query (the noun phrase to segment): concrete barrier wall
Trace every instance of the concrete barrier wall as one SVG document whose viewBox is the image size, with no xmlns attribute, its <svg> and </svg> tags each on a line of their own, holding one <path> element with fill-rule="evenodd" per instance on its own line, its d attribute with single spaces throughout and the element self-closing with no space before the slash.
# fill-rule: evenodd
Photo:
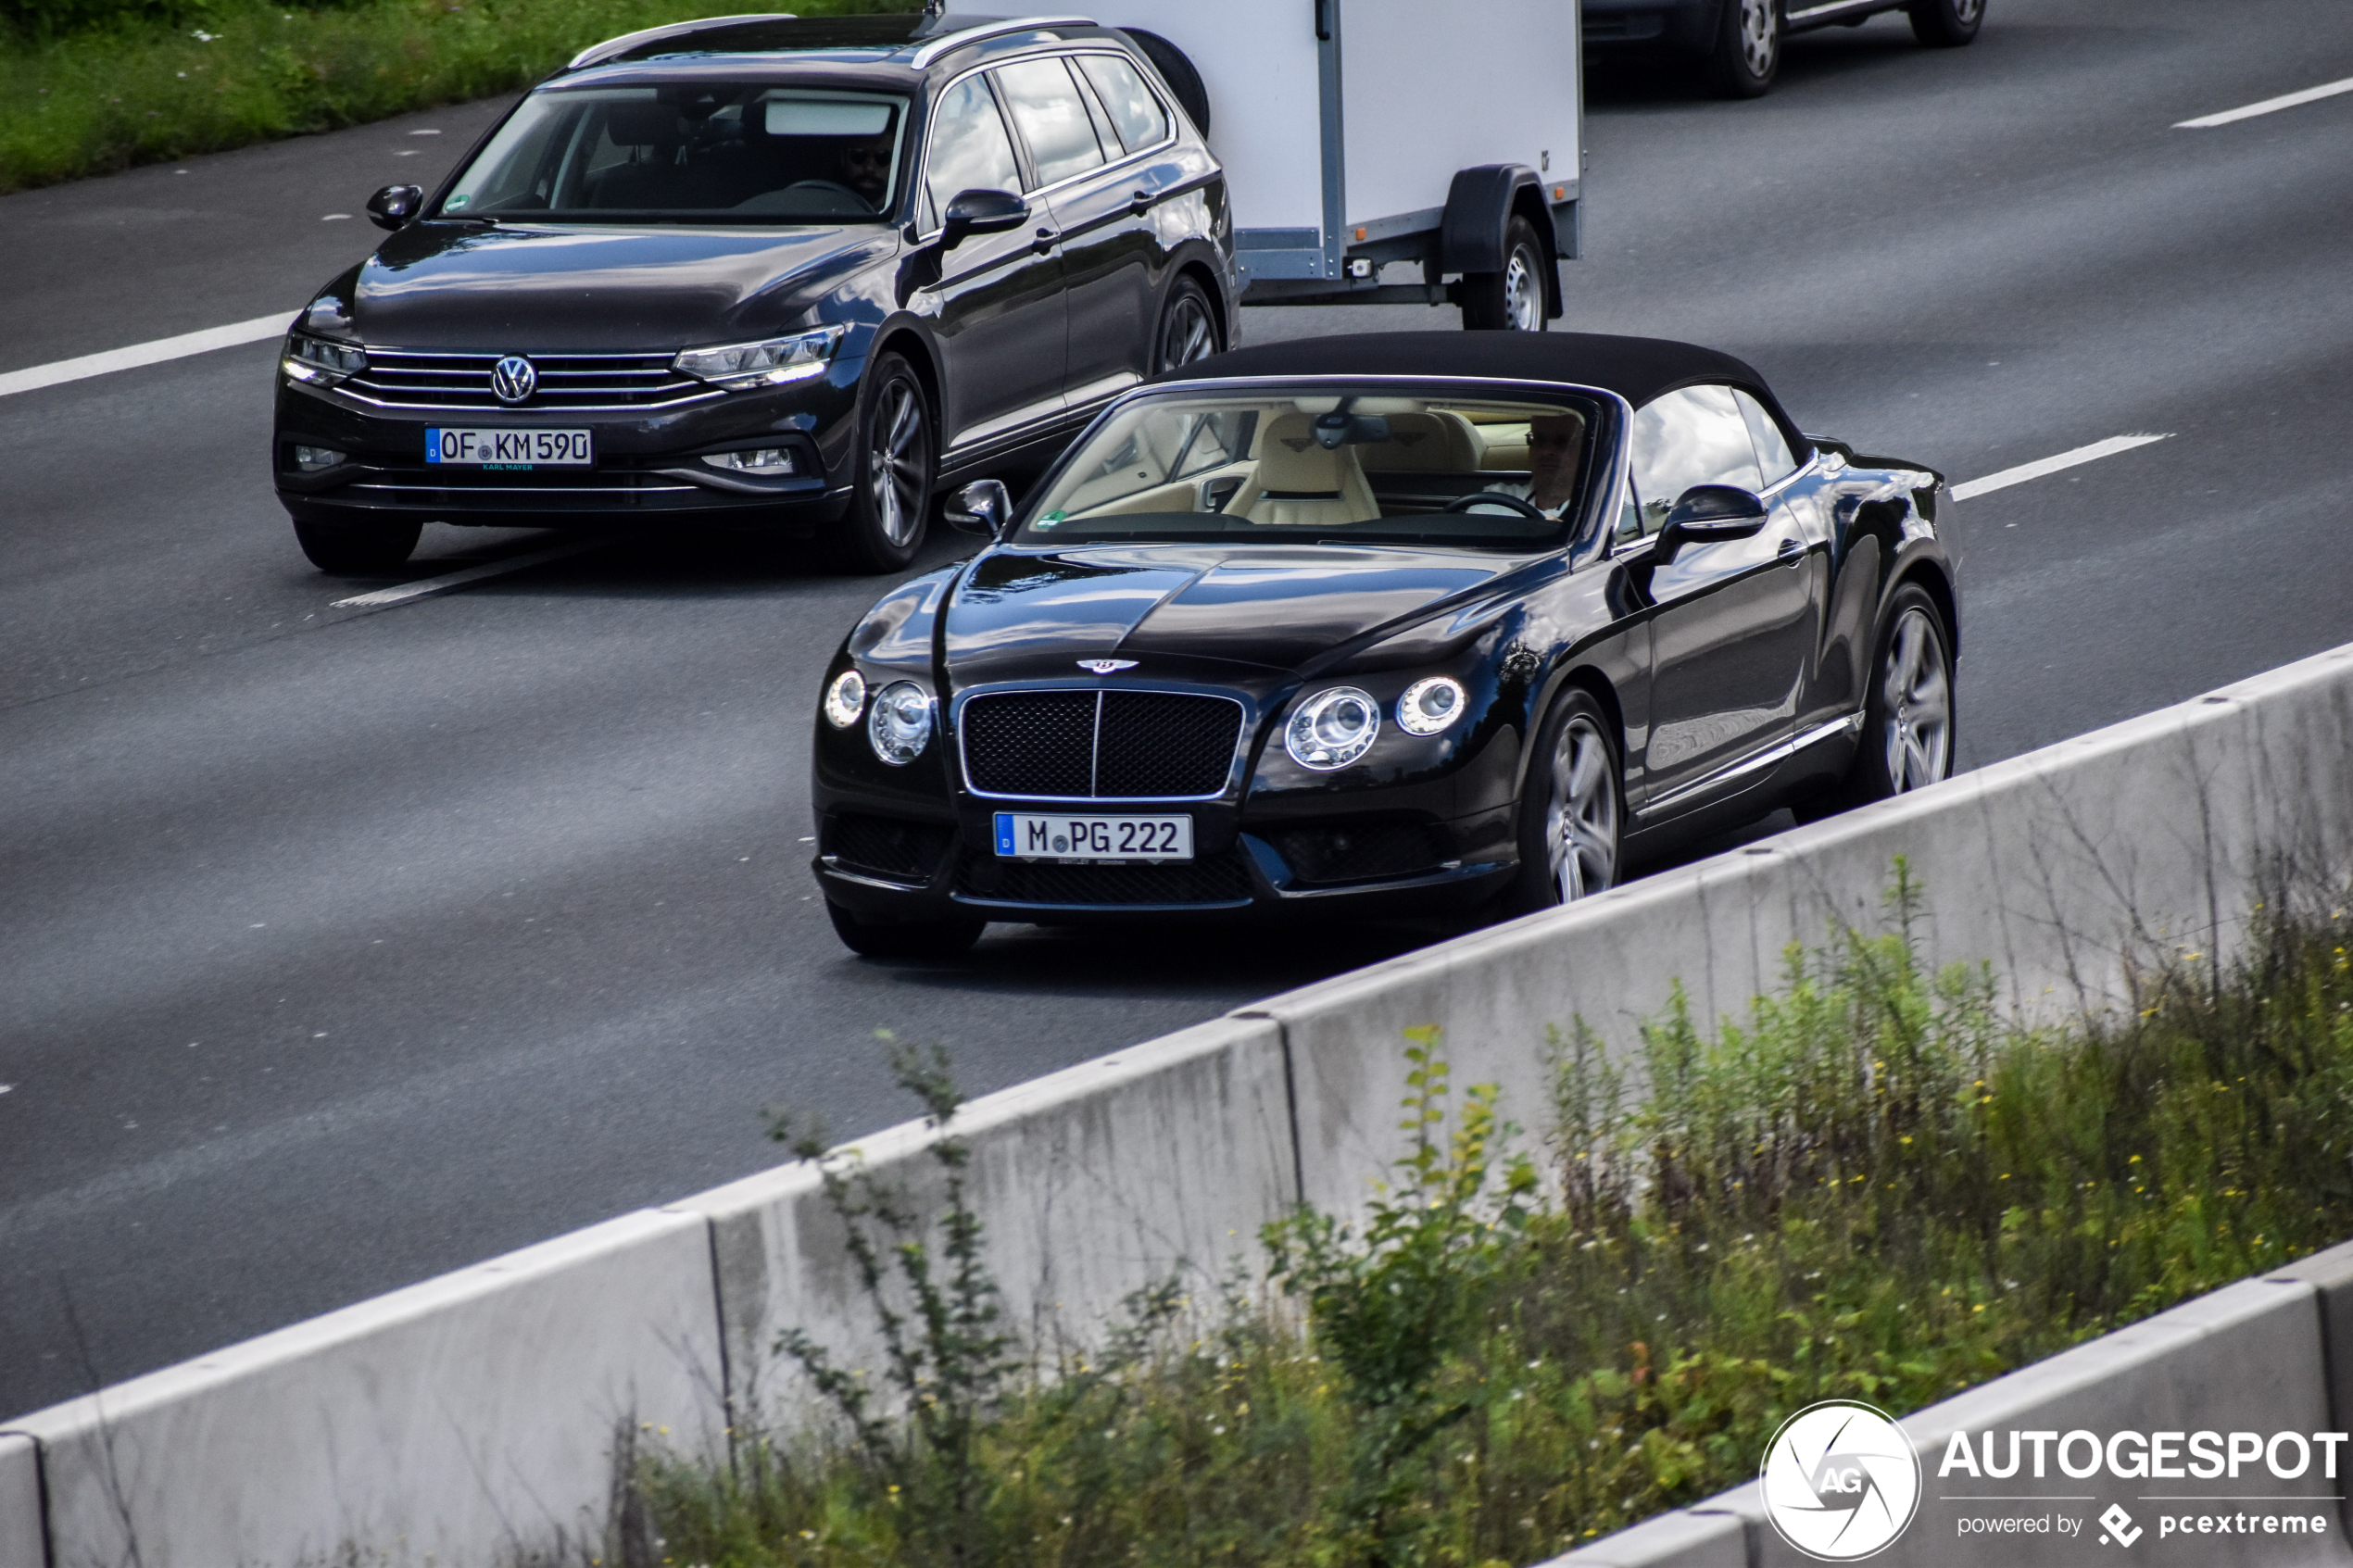
<svg viewBox="0 0 2353 1568">
<path fill-rule="evenodd" d="M 346 1544 L 398 1563 L 482 1564 L 561 1541 L 599 1545 L 613 1479 L 609 1456 L 617 1426 L 641 1422 L 687 1451 L 718 1451 L 720 1359 L 706 1227 L 695 1217 L 639 1212 L 321 1317 L 37 1414 L 14 1425 L 41 1445 L 52 1568 L 134 1562 L 140 1568 L 283 1568 L 336 1559 Z M 21 1521 L 0 1514 L 0 1543 L 11 1539 Z"/>
<path fill-rule="evenodd" d="M 45 1543 L 40 1496 L 39 1449 L 29 1436 L 0 1434 L 0 1568 L 45 1568 Z"/>
<path fill-rule="evenodd" d="M 972 1148 L 971 1191 L 1016 1327 L 1100 1326 L 1126 1295 L 1189 1265 L 1197 1283 L 1254 1248 L 1255 1229 L 1300 1198 L 1348 1211 L 1394 1157 L 1403 1030 L 1442 1023 L 1458 1084 L 1498 1082 L 1509 1115 L 1534 1128 L 1546 1121 L 1545 1028 L 1580 1017 L 1621 1048 L 1680 979 L 1705 1022 L 1776 985 L 1784 945 L 1820 939 L 1831 922 L 1871 927 L 1894 857 L 1907 856 L 1929 897 L 1917 935 L 1931 960 L 1991 959 L 2024 1013 L 2094 1010 L 2130 1000 L 2133 963 L 2156 955 L 2231 950 L 2268 851 L 2343 866 L 2353 859 L 2353 650 L 2346 648 L 2169 710 L 1560 909 L 1404 957 L 974 1102 L 954 1127 Z M 383 1298 L 11 1424 L 40 1445 L 38 1486 L 21 1445 L 0 1436 L 0 1553 L 45 1536 L 50 1568 L 137 1561 L 145 1568 L 285 1567 L 354 1545 L 386 1561 L 466 1568 L 595 1534 L 606 1512 L 613 1424 L 635 1418 L 689 1451 L 717 1444 L 728 1421 L 791 1419 L 792 1384 L 772 1363 L 776 1336 L 797 1326 L 862 1360 L 865 1313 L 815 1172 L 790 1166 Z M 1665 1542 L 1672 1554 L 1624 1560 L 1755 1568 L 1759 1538 L 1737 1495 L 1631 1531 L 1586 1562 Z M 939 1184 L 913 1123 L 861 1141 L 866 1168 L 922 1198 Z M 2311 1284 L 2259 1295 L 2319 1323 Z M 2222 1373 L 2197 1372 L 2171 1397 L 2185 1401 Z M 2126 1357 L 2109 1371 L 2137 1388 L 2145 1366 Z"/>
<path fill-rule="evenodd" d="M 1180 1273 L 1193 1288 L 1212 1286 L 1229 1257 L 1257 1253 L 1256 1228 L 1295 1201 L 1296 1177 L 1282 1044 L 1278 1030 L 1264 1021 L 1218 1020 L 974 1101 L 956 1117 L 952 1131 L 970 1148 L 969 1200 L 986 1221 L 987 1259 L 1004 1293 L 1008 1323 L 1033 1343 L 1049 1344 L 1060 1325 L 1101 1325 L 1139 1286 Z M 739 1421 L 788 1420 L 799 1379 L 772 1354 L 779 1334 L 799 1326 L 852 1364 L 874 1363 L 873 1318 L 814 1169 L 797 1165 L 749 1178 L 674 1206 L 711 1223 L 733 1404 Z M 928 1210 L 944 1185 L 924 1124 L 912 1123 L 855 1145 L 866 1173 L 906 1190 Z"/>
<path fill-rule="evenodd" d="M 2348 1432 L 2353 1417 L 2345 1376 L 2353 1350 L 2343 1331 L 2353 1323 L 2353 1245 L 2346 1245 L 2269 1276 L 2238 1283 L 1903 1418 L 1922 1468 L 1922 1501 L 1909 1528 L 1872 1561 L 1894 1568 L 2062 1568 L 2101 1549 L 2100 1515 L 2115 1504 L 2131 1517 L 2131 1561 L 2176 1568 L 2339 1568 L 2353 1562 L 2341 1500 L 2353 1475 L 2353 1444 L 2341 1453 L 2335 1478 L 2323 1476 L 2317 1456 L 2306 1475 L 2284 1479 L 2252 1463 L 2234 1480 L 2069 1479 L 2057 1470 L 1999 1480 L 1939 1474 L 1953 1433 L 2069 1432 Z M 1755 1482 L 1692 1508 L 1666 1514 L 1547 1563 L 1544 1568 L 1798 1568 L 1809 1562 L 1767 1524 Z M 2324 1515 L 2328 1532 L 2320 1536 L 2161 1534 L 2161 1514 L 2244 1512 Z M 1962 1536 L 1957 1524 L 1964 1514 L 2067 1514 L 2082 1523 L 2077 1535 Z M 2049 1503 L 2009 1499 L 2049 1496 Z"/>
</svg>

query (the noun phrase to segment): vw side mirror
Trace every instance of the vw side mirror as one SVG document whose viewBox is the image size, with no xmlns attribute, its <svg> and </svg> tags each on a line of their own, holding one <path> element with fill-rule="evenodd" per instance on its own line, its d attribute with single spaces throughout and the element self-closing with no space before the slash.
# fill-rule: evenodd
<svg viewBox="0 0 2353 1568">
<path fill-rule="evenodd" d="M 1702 483 L 1686 490 L 1671 508 L 1658 536 L 1653 558 L 1661 563 L 1672 560 L 1680 548 L 1688 544 L 1718 542 L 1750 537 L 1761 531 L 1768 518 L 1768 509 L 1759 496 L 1737 486 Z"/>
<path fill-rule="evenodd" d="M 998 190 L 977 189 L 963 191 L 950 201 L 943 219 L 942 247 L 950 249 L 970 235 L 1000 232 L 1021 226 L 1030 215 L 1026 200 L 1011 193 Z"/>
<path fill-rule="evenodd" d="M 365 209 L 371 222 L 387 231 L 396 231 L 413 220 L 422 208 L 424 192 L 417 185 L 392 185 L 381 189 L 369 198 Z"/>
<path fill-rule="evenodd" d="M 944 510 L 945 521 L 959 531 L 991 538 L 1000 537 L 1009 527 L 1013 510 L 1008 489 L 1000 480 L 985 479 L 959 488 Z"/>
</svg>

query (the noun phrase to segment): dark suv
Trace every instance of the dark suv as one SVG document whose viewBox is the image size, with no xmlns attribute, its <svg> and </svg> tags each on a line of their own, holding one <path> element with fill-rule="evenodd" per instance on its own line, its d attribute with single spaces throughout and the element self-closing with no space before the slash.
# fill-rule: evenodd
<svg viewBox="0 0 2353 1568">
<path fill-rule="evenodd" d="M 1239 290 L 1223 173 L 1190 116 L 1134 37 L 1084 22 L 914 17 L 738 18 L 652 30 L 593 47 L 522 98 L 429 199 L 417 186 L 380 191 L 369 212 L 393 237 L 325 287 L 293 326 L 282 361 L 272 451 L 276 485 L 307 556 L 329 572 L 385 572 L 409 557 L 423 521 L 535 526 L 669 521 L 805 532 L 839 563 L 877 572 L 903 566 L 922 544 L 936 490 L 1064 441 L 1110 397 L 1156 370 L 1206 357 L 1230 341 Z"/>
</svg>

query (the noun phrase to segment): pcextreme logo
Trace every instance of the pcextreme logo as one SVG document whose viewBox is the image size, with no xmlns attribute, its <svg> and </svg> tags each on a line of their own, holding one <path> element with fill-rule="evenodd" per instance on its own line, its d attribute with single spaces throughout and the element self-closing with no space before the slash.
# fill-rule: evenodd
<svg viewBox="0 0 2353 1568">
<path fill-rule="evenodd" d="M 1841 1562 L 1870 1558 L 1898 1538 L 1912 1521 L 1921 1497 L 1921 1471 L 1911 1443 L 1896 1422 L 1871 1405 L 1834 1399 L 1806 1407 L 1782 1424 L 1769 1444 L 1760 1475 L 1763 1507 L 1772 1527 L 1793 1549 L 1818 1561 Z"/>
</svg>

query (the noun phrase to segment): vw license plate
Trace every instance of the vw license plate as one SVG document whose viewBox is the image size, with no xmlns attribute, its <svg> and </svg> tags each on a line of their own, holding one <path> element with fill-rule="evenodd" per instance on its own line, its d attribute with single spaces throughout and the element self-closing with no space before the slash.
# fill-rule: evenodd
<svg viewBox="0 0 2353 1568">
<path fill-rule="evenodd" d="M 1001 858 L 1095 860 L 1188 860 L 1193 858 L 1192 820 L 1189 815 L 1146 816 L 1075 816 L 1001 812 L 994 814 L 996 853 Z"/>
<path fill-rule="evenodd" d="M 540 466 L 593 466 L 592 434 L 588 429 L 430 429 L 426 430 L 426 463 L 497 468 L 531 468 Z"/>
</svg>

